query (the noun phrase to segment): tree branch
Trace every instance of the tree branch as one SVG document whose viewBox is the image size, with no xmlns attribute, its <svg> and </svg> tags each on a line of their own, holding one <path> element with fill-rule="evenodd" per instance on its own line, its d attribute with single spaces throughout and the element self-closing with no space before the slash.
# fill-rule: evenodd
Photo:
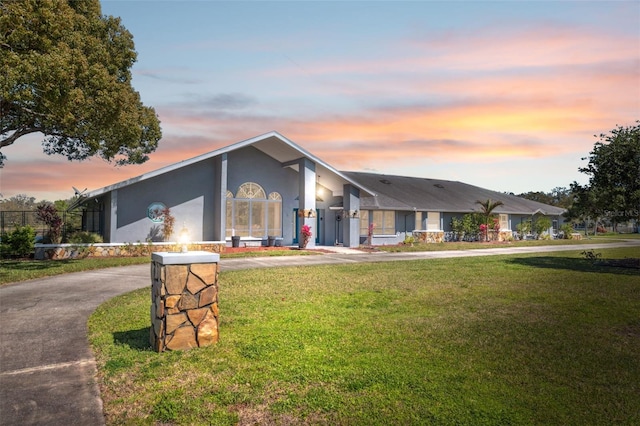
<svg viewBox="0 0 640 426">
<path fill-rule="evenodd" d="M 0 141 L 0 148 L 11 145 L 19 138 L 25 135 L 32 133 L 38 132 L 42 129 L 31 127 L 25 128 L 18 129 L 12 134 L 1 140 Z"/>
</svg>

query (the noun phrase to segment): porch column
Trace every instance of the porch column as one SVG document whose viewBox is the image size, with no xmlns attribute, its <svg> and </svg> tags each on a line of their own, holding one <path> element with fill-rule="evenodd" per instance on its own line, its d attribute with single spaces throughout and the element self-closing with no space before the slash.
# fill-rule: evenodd
<svg viewBox="0 0 640 426">
<path fill-rule="evenodd" d="M 356 248 L 360 246 L 360 193 L 359 189 L 349 184 L 344 184 L 343 207 L 345 215 L 343 222 L 343 245 L 346 247 L 351 247 Z"/>
<path fill-rule="evenodd" d="M 298 220 L 299 227 L 297 230 L 298 236 L 298 240 L 302 241 L 301 232 L 302 226 L 306 224 L 311 228 L 312 236 L 308 243 L 307 248 L 311 248 L 315 247 L 315 240 L 319 231 L 316 226 L 316 180 L 315 163 L 306 158 L 302 158 L 299 162 L 299 208 L 298 213 L 300 216 L 300 220 Z"/>
<path fill-rule="evenodd" d="M 213 241 L 225 241 L 226 237 L 226 219 L 227 197 L 227 154 L 225 153 L 215 158 L 215 177 L 214 188 L 213 235 Z"/>
<path fill-rule="evenodd" d="M 117 231 L 118 225 L 117 221 L 118 199 L 118 190 L 114 189 L 110 194 L 109 227 L 109 242 L 121 242 L 117 240 Z"/>
</svg>

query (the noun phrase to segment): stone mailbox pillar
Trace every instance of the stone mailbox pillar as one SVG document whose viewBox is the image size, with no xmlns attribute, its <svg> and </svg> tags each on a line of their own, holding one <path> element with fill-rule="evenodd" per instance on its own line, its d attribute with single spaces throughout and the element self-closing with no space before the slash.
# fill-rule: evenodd
<svg viewBox="0 0 640 426">
<path fill-rule="evenodd" d="M 152 347 L 159 352 L 167 350 L 183 350 L 211 345 L 218 341 L 219 314 L 218 309 L 218 274 L 219 254 L 200 251 L 182 253 L 172 252 L 160 252 L 152 253 L 151 274 L 151 326 L 150 339 Z"/>
</svg>

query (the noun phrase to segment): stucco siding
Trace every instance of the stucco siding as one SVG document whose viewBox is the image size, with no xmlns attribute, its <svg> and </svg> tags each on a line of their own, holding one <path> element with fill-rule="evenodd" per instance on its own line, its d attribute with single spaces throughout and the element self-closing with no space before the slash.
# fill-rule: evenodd
<svg viewBox="0 0 640 426">
<path fill-rule="evenodd" d="M 253 182 L 261 186 L 268 196 L 271 192 L 278 192 L 282 198 L 282 218 L 283 240 L 284 244 L 292 244 L 295 219 L 293 210 L 298 207 L 298 173 L 291 168 L 283 167 L 281 163 L 257 149 L 250 146 L 228 153 L 228 180 L 227 189 L 235 195 L 242 184 L 248 182 Z"/>
<path fill-rule="evenodd" d="M 174 232 L 170 239 L 175 240 L 184 225 L 188 229 L 190 239 L 195 241 L 212 240 L 213 210 L 218 207 L 213 205 L 213 190 L 215 183 L 215 168 L 213 159 L 208 159 L 186 168 L 182 168 L 118 189 L 117 204 L 117 228 L 112 242 L 131 242 L 157 240 L 161 239 L 162 233 L 162 223 L 156 223 L 147 217 L 148 207 L 155 202 L 162 203 L 171 210 L 171 214 L 175 219 Z"/>
</svg>

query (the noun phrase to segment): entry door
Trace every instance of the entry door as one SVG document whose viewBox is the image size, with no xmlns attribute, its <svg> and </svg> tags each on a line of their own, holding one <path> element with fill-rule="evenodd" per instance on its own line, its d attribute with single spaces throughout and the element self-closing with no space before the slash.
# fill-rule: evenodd
<svg viewBox="0 0 640 426">
<path fill-rule="evenodd" d="M 320 239 L 320 235 L 322 230 L 320 228 L 321 223 L 320 218 L 320 210 L 316 208 L 316 221 L 314 229 L 312 229 L 313 234 L 315 237 L 315 243 L 319 245 Z M 294 215 L 295 219 L 294 223 L 293 236 L 294 236 L 293 241 L 294 244 L 298 244 L 299 240 L 298 230 L 300 225 L 300 221 L 301 219 L 298 215 L 298 208 L 294 208 Z"/>
</svg>

